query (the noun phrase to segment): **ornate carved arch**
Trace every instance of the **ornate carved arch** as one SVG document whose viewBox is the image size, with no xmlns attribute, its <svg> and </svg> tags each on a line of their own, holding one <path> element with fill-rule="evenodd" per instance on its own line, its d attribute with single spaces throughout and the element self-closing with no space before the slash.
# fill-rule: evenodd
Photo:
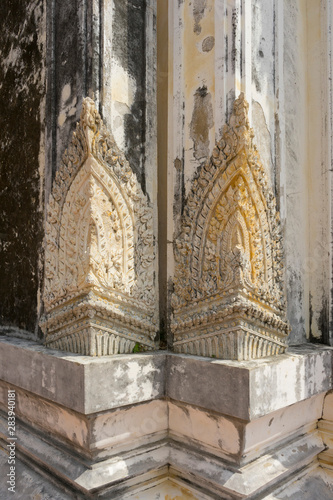
<svg viewBox="0 0 333 500">
<path fill-rule="evenodd" d="M 276 210 L 274 197 L 268 178 L 253 141 L 253 132 L 249 125 L 247 114 L 248 106 L 243 94 L 235 101 L 229 125 L 225 125 L 221 139 L 214 149 L 212 157 L 201 169 L 193 184 L 185 207 L 181 231 L 175 243 L 175 257 L 176 261 L 172 327 L 174 334 L 174 347 L 176 351 L 234 359 L 248 359 L 284 351 L 286 347 L 285 340 L 289 330 L 285 315 L 286 309 L 284 292 L 282 248 L 279 215 Z"/>
<path fill-rule="evenodd" d="M 45 313 L 41 325 L 46 336 L 46 345 L 84 354 L 111 354 L 121 352 L 132 352 L 136 341 L 148 348 L 153 348 L 157 325 L 154 274 L 155 251 L 153 233 L 152 209 L 125 157 L 118 149 L 111 134 L 107 131 L 91 99 L 86 98 L 83 102 L 81 117 L 68 149 L 64 154 L 63 161 L 56 175 L 48 205 L 45 242 L 45 268 L 44 299 Z"/>
</svg>

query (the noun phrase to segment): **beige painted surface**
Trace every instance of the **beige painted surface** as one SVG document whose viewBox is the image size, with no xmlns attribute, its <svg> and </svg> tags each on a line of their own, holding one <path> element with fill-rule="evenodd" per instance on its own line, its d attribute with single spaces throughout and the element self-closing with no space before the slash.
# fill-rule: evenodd
<svg viewBox="0 0 333 500">
<path fill-rule="evenodd" d="M 196 446 L 201 447 L 218 456 L 223 456 L 233 460 L 235 456 L 239 454 L 241 450 L 241 444 L 242 427 L 241 422 L 236 419 L 227 418 L 214 412 L 210 412 L 188 405 L 169 403 L 169 429 L 171 437 L 184 443 L 192 443 Z"/>
<path fill-rule="evenodd" d="M 321 416 L 324 397 L 324 393 L 293 405 L 288 406 L 280 410 L 268 414 L 259 419 L 253 420 L 247 425 L 245 429 L 243 457 L 247 460 L 253 458 L 268 448 L 283 440 L 291 439 L 295 436 L 304 433 L 312 431 L 317 425 L 317 421 Z"/>
<path fill-rule="evenodd" d="M 89 443 L 89 430 L 87 420 L 80 414 L 68 409 L 63 406 L 57 405 L 48 400 L 21 389 L 15 387 L 15 400 L 16 404 L 15 411 L 17 417 L 43 432 L 52 433 L 54 437 L 69 443 L 75 448 L 87 448 Z M 0 380 L 0 405 L 5 409 L 7 406 L 7 393 L 8 389 L 13 389 L 13 387 Z"/>
<path fill-rule="evenodd" d="M 96 416 L 88 417 L 91 438 L 90 447 L 95 453 L 104 454 L 116 453 L 125 449 L 131 450 L 145 444 L 163 439 L 167 436 L 168 428 L 168 410 L 166 401 L 157 400 L 149 403 L 104 413 Z"/>
<path fill-rule="evenodd" d="M 325 397 L 324 401 L 322 418 L 326 420 L 331 420 L 333 423 L 333 392 L 329 392 Z"/>
</svg>

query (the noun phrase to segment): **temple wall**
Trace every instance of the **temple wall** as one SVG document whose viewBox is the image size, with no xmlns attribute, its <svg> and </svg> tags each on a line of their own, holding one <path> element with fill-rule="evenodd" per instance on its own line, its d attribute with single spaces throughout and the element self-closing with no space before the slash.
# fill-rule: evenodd
<svg viewBox="0 0 333 500">
<path fill-rule="evenodd" d="M 332 43 L 327 26 L 332 18 L 332 3 L 318 2 L 307 2 L 308 13 L 307 24 L 308 42 L 307 46 L 308 58 L 308 93 L 307 97 L 309 118 L 308 145 L 309 187 L 309 259 L 306 263 L 305 272 L 309 274 L 310 298 L 309 302 L 310 314 L 310 336 L 315 342 L 319 340 L 332 344 L 331 314 L 331 273 L 326 270 L 331 268 L 331 210 L 330 201 L 332 197 L 331 190 L 332 178 L 331 174 L 332 154 L 332 88 L 330 84 L 332 71 L 332 63 L 330 56 L 332 49 Z"/>
<path fill-rule="evenodd" d="M 6 498 L 9 489 L 2 479 L 8 472 L 8 410 L 15 399 L 16 487 L 20 497 L 45 499 L 100 498 L 116 500 L 241 499 L 294 500 L 332 499 L 333 491 L 333 402 L 331 198 L 333 109 L 332 64 L 332 0 L 117 0 L 91 1 L 37 0 L 4 5 L 0 33 L 0 113 L 2 124 L 0 155 L 0 497 Z M 246 221 L 275 258 L 281 231 L 284 250 L 285 290 L 275 289 L 263 307 L 277 306 L 273 313 L 254 325 L 262 339 L 270 327 L 276 348 L 249 340 L 247 354 L 223 359 L 195 340 L 196 350 L 176 351 L 169 326 L 174 316 L 170 301 L 177 287 L 175 261 L 184 213 L 191 219 L 187 201 L 201 203 L 190 195 L 195 177 L 205 186 L 218 171 L 223 158 L 223 173 L 231 176 L 240 167 L 249 174 L 243 192 L 234 182 L 233 202 L 258 203 L 261 219 L 244 210 Z M 188 309 L 189 333 L 204 331 L 195 301 Z M 223 177 L 209 201 L 216 208 L 226 190 Z M 282 283 L 278 257 L 271 266 L 269 283 Z M 223 135 L 222 140 L 206 177 L 199 173 Z M 292 328 L 287 349 L 283 299 L 287 295 L 287 318 Z M 232 251 L 243 246 L 241 231 L 231 234 Z M 255 154 L 249 124 L 253 130 L 263 169 Z M 237 300 L 219 301 L 220 314 Z M 240 259 L 233 268 L 245 274 L 246 264 Z M 277 219 L 271 192 L 275 197 L 282 224 Z M 242 198 L 251 182 L 255 189 Z"/>
<path fill-rule="evenodd" d="M 41 308 L 41 291 L 43 275 L 42 253 L 44 205 L 45 149 L 44 139 L 45 129 L 46 55 L 46 7 L 43 1 L 15 2 L 2 8 L 2 13 L 0 78 L 1 126 L 2 133 L 0 151 L 1 178 L 0 183 L 0 217 L 1 221 L 0 268 L 0 319 L 2 327 L 9 333 L 38 337 L 38 319 Z"/>
<path fill-rule="evenodd" d="M 106 124 L 114 133 L 117 144 L 126 156 L 153 208 L 153 233 L 157 243 L 156 116 L 155 76 L 156 70 L 156 5 L 144 2 L 105 2 L 102 8 L 99 2 L 49 2 L 28 2 L 26 6 L 4 6 L 2 38 L 2 75 L 1 96 L 4 137 L 1 153 L 2 174 L 1 179 L 2 228 L 1 233 L 1 322 L 8 332 L 40 339 L 42 335 L 38 325 L 43 311 L 42 297 L 44 269 L 43 241 L 45 229 L 46 209 L 54 177 L 80 116 L 83 98 L 89 96 L 94 98 Z M 155 259 L 155 279 L 156 295 L 158 288 L 158 263 Z"/>
<path fill-rule="evenodd" d="M 250 122 L 255 132 L 255 141 L 272 183 L 280 211 L 284 233 L 288 316 L 292 329 L 290 343 L 300 343 L 308 339 L 321 342 L 329 342 L 330 301 L 330 274 L 324 270 L 329 266 L 330 242 L 330 179 L 331 145 L 329 107 L 325 104 L 332 94 L 326 80 L 330 70 L 329 52 L 331 40 L 325 35 L 331 4 L 304 1 L 272 5 L 256 1 L 240 10 L 241 3 L 215 3 L 211 1 L 191 4 L 182 2 L 161 13 L 159 21 L 165 32 L 159 38 L 160 47 L 168 47 L 169 61 L 155 74 L 156 6 L 105 2 L 102 10 L 93 2 L 88 10 L 83 3 L 66 5 L 48 3 L 28 12 L 32 23 L 13 19 L 13 26 L 23 26 L 31 40 L 27 49 L 24 38 L 8 47 L 3 63 L 8 81 L 11 73 L 23 69 L 27 75 L 24 86 L 17 81 L 19 95 L 36 111 L 23 122 L 15 119 L 18 109 L 4 82 L 2 92 L 7 103 L 5 128 L 14 128 L 2 153 L 5 162 L 13 165 L 16 155 L 23 155 L 16 162 L 27 166 L 14 175 L 8 167 L 4 183 L 13 175 L 12 186 L 18 186 L 4 198 L 4 225 L 2 250 L 6 264 L 3 274 L 3 324 L 38 336 L 38 321 L 42 305 L 40 298 L 43 275 L 42 227 L 45 207 L 51 188 L 52 179 L 79 116 L 83 97 L 89 95 L 95 98 L 107 126 L 113 131 L 117 144 L 125 153 L 144 190 L 155 207 L 154 234 L 157 234 L 157 201 L 160 206 L 161 265 L 161 297 L 171 294 L 165 290 L 172 288 L 173 267 L 172 242 L 178 231 L 185 200 L 195 173 L 211 152 L 230 111 L 234 93 L 244 91 L 250 103 Z M 168 119 L 162 119 L 159 129 L 159 199 L 157 199 L 156 160 L 156 78 L 160 102 L 167 104 L 165 86 L 169 86 Z M 31 215 L 29 219 L 32 229 L 26 236 L 27 226 L 13 208 L 17 192 Z M 25 51 L 34 51 L 34 69 L 14 50 L 16 43 Z M 28 148 L 12 150 L 17 137 L 25 134 L 29 130 Z M 164 324 L 168 322 L 169 307 L 163 298 L 160 305 Z M 26 172 L 31 168 L 29 187 L 25 187 Z M 26 255 L 30 264 L 17 257 L 18 253 Z M 137 43 L 144 57 L 137 58 Z M 167 137 L 168 151 L 162 151 Z M 35 148 L 28 159 L 26 151 Z M 23 132 L 16 126 L 22 122 Z M 9 277 L 20 276 L 17 282 Z M 46 68 L 45 57 L 50 61 Z"/>
<path fill-rule="evenodd" d="M 301 1 L 280 3 L 252 1 L 251 6 L 246 2 L 216 2 L 212 1 L 185 2 L 171 6 L 169 18 L 169 55 L 171 69 L 169 73 L 169 111 L 168 162 L 169 180 L 168 214 L 174 218 L 168 224 L 168 276 L 171 283 L 174 275 L 173 242 L 179 231 L 185 201 L 197 171 L 211 154 L 216 140 L 220 139 L 223 125 L 230 114 L 234 96 L 243 91 L 249 103 L 249 118 L 255 134 L 254 140 L 272 184 L 283 227 L 288 311 L 288 317 L 291 327 L 290 344 L 301 343 L 308 340 L 327 342 L 329 338 L 328 323 L 330 295 L 330 279 L 325 269 L 329 268 L 330 210 L 329 206 L 330 186 L 330 144 L 326 103 L 328 98 L 327 80 L 329 72 L 329 41 L 326 36 L 327 11 L 331 8 L 326 3 Z"/>
</svg>

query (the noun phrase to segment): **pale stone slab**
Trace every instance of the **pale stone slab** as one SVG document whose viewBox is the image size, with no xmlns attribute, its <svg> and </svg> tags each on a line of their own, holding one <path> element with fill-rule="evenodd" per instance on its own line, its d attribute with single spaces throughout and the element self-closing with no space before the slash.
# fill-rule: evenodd
<svg viewBox="0 0 333 500">
<path fill-rule="evenodd" d="M 211 359 L 201 358 L 187 355 L 187 356 L 174 354 L 168 356 L 168 361 L 169 365 L 168 370 L 167 393 L 170 398 L 176 401 L 180 401 L 195 405 L 229 415 L 237 416 L 240 418 L 247 419 L 249 415 L 249 372 L 244 364 L 228 361 L 219 361 Z"/>
<path fill-rule="evenodd" d="M 259 456 L 269 452 L 277 446 L 310 432 L 317 428 L 317 423 L 321 416 L 324 393 L 279 410 L 249 422 L 243 421 L 183 403 L 170 402 L 168 406 L 169 410 L 169 437 L 175 441 L 221 458 L 230 462 L 244 465 L 254 460 Z"/>
<path fill-rule="evenodd" d="M 15 387 L 15 416 L 34 428 L 47 434 L 51 434 L 58 440 L 68 443 L 77 451 L 81 453 L 89 447 L 89 422 L 85 416 L 81 414 L 57 404 L 49 400 L 36 395 L 31 392 Z M 13 388 L 10 384 L 0 381 L 0 407 L 4 408 L 5 413 L 8 403 L 8 389 Z"/>
<path fill-rule="evenodd" d="M 323 440 L 315 429 L 323 398 L 332 381 L 332 349 L 315 346 L 300 347 L 278 357 L 247 362 L 225 361 L 163 352 L 93 358 L 52 351 L 30 341 L 2 338 L 0 342 L 0 376 L 3 380 L 3 405 L 6 401 L 6 383 L 17 388 L 18 410 L 29 413 L 28 420 L 38 432 L 17 422 L 18 450 L 34 467 L 48 470 L 63 483 L 73 485 L 78 492 L 90 492 L 96 488 L 112 499 L 121 498 L 123 494 L 165 478 L 169 467 L 171 474 L 214 497 L 236 499 L 265 494 L 268 487 L 275 488 L 314 463 L 324 448 Z M 44 397 L 47 402 L 44 414 L 37 418 L 38 404 Z M 81 433 L 74 444 L 68 437 L 77 430 Z M 43 416 L 56 408 L 56 412 L 42 423 Z M 262 375 L 265 391 L 256 386 Z M 3 420 L 2 439 L 6 441 L 6 426 Z M 80 459 L 73 458 L 73 450 L 80 452 Z M 66 425 L 66 415 L 74 416 Z M 57 446 L 49 438 L 51 431 Z M 16 368 L 20 358 L 20 371 Z M 60 410 L 66 405 L 63 416 Z"/>
<path fill-rule="evenodd" d="M 256 458 L 260 454 L 264 453 L 283 442 L 293 439 L 297 436 L 303 434 L 313 431 L 317 426 L 317 422 L 321 417 L 324 392 L 313 397 L 278 410 L 250 421 L 244 428 L 242 463 L 246 463 Z"/>
<path fill-rule="evenodd" d="M 160 400 L 155 400 L 146 403 L 113 410 L 88 417 L 89 431 L 89 449 L 94 455 L 94 457 L 99 459 L 116 455 L 125 452 L 131 452 L 144 446 L 149 446 L 155 443 L 159 443 L 168 437 L 168 405 L 166 401 Z"/>
<path fill-rule="evenodd" d="M 325 397 L 325 399 L 323 407 L 323 417 L 324 419 L 333 421 L 333 391 L 330 391 Z"/>
<path fill-rule="evenodd" d="M 0 379 L 46 398 L 82 413 L 87 414 L 164 397 L 202 407 L 245 420 L 252 420 L 262 416 L 329 390 L 332 385 L 332 348 L 308 345 L 290 348 L 288 353 L 275 357 L 252 361 L 238 362 L 175 354 L 163 351 L 152 353 L 112 356 L 101 358 L 93 358 L 46 349 L 36 343 L 19 339 L 0 337 Z M 20 359 L 20 370 L 17 369 L 17 359 Z"/>
<path fill-rule="evenodd" d="M 249 362 L 250 376 L 250 418 L 255 418 L 295 403 L 309 398 L 319 393 L 328 391 L 332 386 L 332 356 L 333 352 L 332 348 L 325 346 L 313 346 L 308 344 L 300 346 L 294 346 L 289 349 L 287 354 L 282 356 L 281 362 L 276 360 L 260 360 L 254 365 Z"/>
<path fill-rule="evenodd" d="M 8 383 L 62 404 L 67 407 L 79 411 L 83 410 L 83 400 L 81 400 L 84 390 L 84 372 L 83 367 L 79 362 L 80 356 L 69 355 L 60 351 L 54 351 L 48 350 L 36 342 L 30 342 L 19 339 L 12 339 L 0 336 L 0 378 Z"/>
<path fill-rule="evenodd" d="M 168 434 L 168 402 L 160 399 L 138 404 L 109 410 L 87 416 L 16 387 L 15 392 L 15 413 L 16 417 L 38 431 L 47 435 L 51 435 L 65 446 L 69 445 L 79 454 L 90 459 L 92 453 L 96 459 L 103 459 L 165 439 Z M 6 411 L 8 398 L 7 393 L 10 385 L 0 380 L 0 407 Z"/>
<path fill-rule="evenodd" d="M 318 433 L 314 432 L 290 442 L 285 446 L 250 463 L 239 469 L 235 469 L 230 466 L 221 467 L 221 463 L 202 454 L 175 447 L 171 448 L 170 459 L 172 473 L 201 486 L 208 485 L 211 492 L 220 493 L 219 498 L 235 499 L 246 498 L 258 498 L 270 487 L 281 482 L 291 475 L 310 465 L 315 459 L 317 455 L 324 447 Z"/>
<path fill-rule="evenodd" d="M 150 354 L 145 354 L 121 355 L 99 359 L 95 358 L 90 363 L 87 359 L 83 360 L 85 365 L 84 369 L 85 385 L 84 413 L 91 413 L 121 406 L 129 405 L 160 398 L 165 396 L 165 381 L 166 355 L 162 352 L 157 352 Z"/>
<path fill-rule="evenodd" d="M 113 458 L 96 462 L 77 458 L 64 447 L 55 446 L 46 436 L 41 437 L 18 423 L 16 431 L 17 439 L 16 450 L 38 470 L 47 470 L 56 478 L 65 484 L 74 486 L 77 491 L 84 494 L 99 489 L 110 494 L 105 497 L 115 499 L 120 490 L 126 491 L 143 483 L 165 477 L 169 466 L 171 475 L 190 482 L 195 487 L 201 488 L 212 494 L 212 499 L 217 494 L 222 498 L 238 499 L 251 497 L 265 492 L 271 486 L 277 485 L 313 462 L 324 447 L 317 431 L 305 434 L 266 454 L 240 468 L 191 446 L 165 441 L 142 447 L 131 452 L 120 453 Z M 0 419 L 0 437 L 5 441 L 6 419 Z"/>
<path fill-rule="evenodd" d="M 106 356 L 102 358 L 94 358 L 47 349 L 36 343 L 15 339 L 0 337 L 0 379 L 70 408 L 81 413 L 88 414 L 130 404 L 138 403 L 163 397 L 165 393 L 165 353 Z M 18 358 L 21 364 L 18 370 Z"/>
<path fill-rule="evenodd" d="M 289 348 L 288 353 L 275 357 L 243 362 L 237 362 L 178 355 L 168 355 L 169 366 L 168 370 L 167 393 L 170 398 L 246 420 L 251 420 L 319 394 L 330 390 L 332 383 L 332 348 L 322 346 L 305 345 Z"/>
<path fill-rule="evenodd" d="M 328 469 L 333 470 L 333 391 L 326 394 L 324 401 L 322 419 L 318 422 L 318 426 L 323 440 L 326 446 L 324 452 L 319 455 L 319 460 L 321 464 L 326 470 Z"/>
<path fill-rule="evenodd" d="M 167 466 L 169 459 L 169 446 L 164 442 L 140 448 L 140 452 L 134 451 L 121 454 L 111 459 L 98 462 L 91 460 L 83 460 L 64 447 L 56 447 L 44 434 L 43 439 L 16 421 L 16 454 L 28 461 L 31 467 L 48 471 L 65 485 L 74 487 L 80 493 L 87 494 L 92 490 L 114 486 L 115 490 L 119 490 L 118 483 L 122 483 L 121 488 L 129 486 L 132 481 L 137 484 L 147 479 L 146 475 L 154 478 L 163 476 L 166 471 L 162 468 Z M 6 422 L 5 418 L 0 418 L 0 441 L 6 442 Z"/>
<path fill-rule="evenodd" d="M 169 436 L 176 441 L 204 451 L 233 462 L 238 460 L 242 450 L 244 430 L 244 423 L 237 420 L 206 411 L 200 408 L 178 403 L 170 402 L 168 406 L 169 410 Z"/>
</svg>

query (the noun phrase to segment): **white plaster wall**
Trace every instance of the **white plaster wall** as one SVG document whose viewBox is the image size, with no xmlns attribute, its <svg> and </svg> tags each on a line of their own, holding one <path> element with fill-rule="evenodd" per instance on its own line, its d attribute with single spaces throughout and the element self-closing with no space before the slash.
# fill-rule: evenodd
<svg viewBox="0 0 333 500">
<path fill-rule="evenodd" d="M 281 185 L 281 209 L 283 216 L 286 271 L 286 282 L 288 306 L 288 317 L 292 328 L 291 343 L 299 343 L 305 340 L 308 333 L 309 309 L 309 298 L 308 277 L 304 273 L 304 265 L 308 256 L 309 223 L 308 218 L 308 192 L 306 138 L 307 140 L 306 72 L 307 68 L 306 53 L 306 2 L 298 0 L 294 2 L 285 1 L 283 5 L 283 31 L 284 35 L 283 44 L 283 79 L 281 83 L 284 88 L 284 100 L 278 118 L 283 128 L 283 158 L 280 168 L 284 181 Z"/>
<path fill-rule="evenodd" d="M 329 271 L 330 267 L 330 240 L 331 212 L 330 208 L 331 190 L 331 151 L 332 133 L 330 122 L 332 118 L 331 97 L 329 93 L 330 79 L 330 50 L 329 27 L 332 22 L 332 6 L 330 1 L 314 0 L 307 0 L 307 40 L 308 72 L 307 76 L 308 86 L 307 100 L 308 112 L 308 138 L 307 142 L 309 185 L 309 254 L 304 270 L 309 277 L 309 288 L 310 316 L 309 321 L 310 335 L 316 340 L 323 336 L 326 343 L 331 337 L 329 330 L 331 274 Z"/>
</svg>

